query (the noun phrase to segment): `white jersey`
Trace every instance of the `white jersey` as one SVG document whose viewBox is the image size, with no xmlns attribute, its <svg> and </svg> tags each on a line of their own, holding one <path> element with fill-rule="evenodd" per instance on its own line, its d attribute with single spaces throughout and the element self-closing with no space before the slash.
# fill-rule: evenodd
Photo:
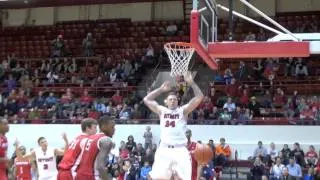
<svg viewBox="0 0 320 180">
<path fill-rule="evenodd" d="M 186 129 L 187 121 L 184 116 L 182 107 L 179 107 L 174 110 L 171 110 L 165 107 L 163 107 L 160 116 L 160 128 L 161 134 L 160 141 L 161 139 L 161 144 L 170 145 L 183 145 L 187 143 L 187 139 L 185 135 Z"/>
<path fill-rule="evenodd" d="M 58 174 L 56 162 L 56 157 L 54 153 L 54 149 L 49 147 L 48 147 L 46 151 L 45 152 L 40 148 L 35 149 L 36 160 L 38 171 L 39 176 L 39 180 L 53 180 L 57 178 L 57 172 Z"/>
</svg>

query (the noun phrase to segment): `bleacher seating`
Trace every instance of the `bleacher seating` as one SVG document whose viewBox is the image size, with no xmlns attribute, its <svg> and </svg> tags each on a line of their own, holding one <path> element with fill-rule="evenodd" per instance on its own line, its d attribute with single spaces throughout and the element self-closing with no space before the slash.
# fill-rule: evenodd
<svg viewBox="0 0 320 180">
<path fill-rule="evenodd" d="M 16 56 L 20 58 L 17 60 L 26 63 L 30 63 L 30 67 L 33 67 L 40 63 L 43 58 L 48 58 L 51 54 L 51 41 L 61 34 L 65 42 L 67 51 L 74 56 L 82 55 L 82 41 L 88 32 L 91 32 L 96 42 L 95 53 L 97 57 L 89 58 L 77 58 L 77 62 L 89 61 L 91 62 L 98 61 L 100 64 L 104 59 L 100 57 L 111 57 L 114 61 L 118 62 L 124 58 L 131 57 L 140 57 L 144 55 L 146 48 L 150 42 L 157 53 L 161 52 L 164 42 L 177 41 L 189 41 L 189 24 L 181 20 L 169 21 L 133 22 L 129 19 L 111 19 L 109 20 L 57 22 L 54 26 L 6 27 L 0 30 L 0 57 L 4 59 L 11 52 L 15 52 Z M 285 77 L 283 73 L 284 63 L 280 63 L 279 69 L 276 77 L 274 81 L 274 88 L 282 87 L 286 93 L 292 94 L 295 89 L 302 95 L 309 95 L 318 94 L 318 89 L 320 86 L 318 75 L 320 65 L 317 61 L 318 57 L 312 57 L 307 60 L 311 75 L 301 80 L 294 77 Z M 126 93 L 131 91 L 136 88 L 131 86 L 122 87 L 118 85 L 107 83 L 92 88 L 90 84 L 86 84 L 80 88 L 78 84 L 66 83 L 62 83 L 49 87 L 41 86 L 33 88 L 33 94 L 50 89 L 53 92 L 63 92 L 66 88 L 71 87 L 74 93 L 82 92 L 85 87 L 90 93 L 98 94 L 110 92 L 112 93 L 119 89 Z M 280 23 L 292 30 L 303 23 L 307 23 L 313 21 L 319 21 L 319 15 L 310 14 L 302 15 L 281 15 L 274 17 Z M 235 40 L 243 40 L 249 31 L 254 33 L 258 33 L 260 29 L 256 26 L 239 19 L 235 19 Z M 239 59 L 228 59 L 220 61 L 219 68 L 220 75 L 228 67 L 233 72 L 238 71 Z M 228 39 L 228 22 L 225 20 L 219 20 L 219 35 L 218 40 L 224 40 Z M 172 22 L 178 26 L 178 32 L 173 36 L 166 36 L 164 33 L 167 25 Z M 89 78 L 94 78 L 98 76 L 99 72 L 92 74 L 83 71 L 76 74 L 64 74 L 68 77 L 78 75 Z M 259 81 L 251 80 L 241 81 L 242 84 L 248 84 L 249 88 L 257 88 L 259 85 Z M 256 117 L 251 123 L 260 124 L 271 123 L 271 121 Z M 272 119 L 272 123 L 277 124 L 286 124 L 291 123 L 286 119 Z M 219 91 L 224 91 L 225 87 L 223 83 L 215 82 L 215 88 Z M 256 60 L 246 58 L 245 62 L 249 67 L 253 67 Z M 270 37 L 274 34 L 266 33 L 266 37 Z M 262 21 L 262 17 L 257 19 Z"/>
<path fill-rule="evenodd" d="M 51 41 L 59 34 L 63 35 L 66 45 L 66 49 L 74 55 L 78 56 L 82 54 L 82 40 L 86 35 L 86 33 L 91 32 L 96 41 L 97 45 L 95 48 L 96 55 L 109 56 L 118 58 L 126 56 L 126 52 L 142 54 L 149 43 L 152 43 L 155 49 L 160 50 L 164 42 L 175 41 L 186 41 L 189 39 L 188 34 L 189 28 L 187 24 L 182 21 L 171 21 L 179 27 L 179 30 L 176 36 L 166 36 L 162 34 L 161 30 L 166 28 L 166 26 L 170 21 L 137 22 L 133 22 L 129 19 L 113 19 L 109 20 L 83 21 L 58 22 L 56 25 L 50 26 L 15 27 L 6 27 L 1 30 L 0 35 L 0 57 L 4 58 L 8 52 L 15 51 L 18 57 L 26 57 L 30 58 L 39 57 L 50 57 Z"/>
</svg>

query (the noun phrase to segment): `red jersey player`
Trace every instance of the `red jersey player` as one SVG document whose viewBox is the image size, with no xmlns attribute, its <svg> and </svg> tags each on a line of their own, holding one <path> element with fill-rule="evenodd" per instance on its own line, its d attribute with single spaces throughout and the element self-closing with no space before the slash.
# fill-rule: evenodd
<svg viewBox="0 0 320 180">
<path fill-rule="evenodd" d="M 7 167 L 9 160 L 7 157 L 7 153 L 8 143 L 7 139 L 5 135 L 9 130 L 8 122 L 7 119 L 3 118 L 0 118 L 0 179 L 2 180 L 6 180 L 8 179 L 7 174 Z"/>
<path fill-rule="evenodd" d="M 57 180 L 73 180 L 76 174 L 75 171 L 80 162 L 81 156 L 81 146 L 85 146 L 84 145 L 88 139 L 89 136 L 92 135 L 96 134 L 97 130 L 97 121 L 91 118 L 85 118 L 81 123 L 81 129 L 83 133 L 78 136 L 70 143 L 66 152 L 65 153 L 63 158 L 59 164 L 58 167 L 59 168 L 58 173 Z"/>
<path fill-rule="evenodd" d="M 194 157 L 194 152 L 196 148 L 197 144 L 196 142 L 192 142 L 191 139 L 192 135 L 192 131 L 189 129 L 187 129 L 186 134 L 187 140 L 188 140 L 187 144 L 187 148 L 189 151 L 191 155 L 192 161 L 192 175 L 191 180 L 197 180 L 198 163 L 197 162 Z"/>
<path fill-rule="evenodd" d="M 32 165 L 31 160 L 27 159 L 28 158 L 16 157 L 14 161 L 14 171 L 15 179 L 18 180 L 32 180 L 31 169 Z M 26 153 L 26 148 L 23 146 L 18 147 L 15 148 L 19 150 L 22 155 L 25 155 Z"/>
<path fill-rule="evenodd" d="M 115 124 L 114 120 L 107 116 L 102 116 L 98 122 L 101 133 L 95 134 L 97 135 L 90 136 L 84 147 L 82 156 L 78 167 L 76 171 L 76 175 L 75 180 L 96 180 L 94 179 L 108 180 L 108 170 L 106 166 L 105 161 L 108 157 L 108 155 L 113 145 L 111 138 L 114 134 L 115 128 L 114 129 Z"/>
</svg>

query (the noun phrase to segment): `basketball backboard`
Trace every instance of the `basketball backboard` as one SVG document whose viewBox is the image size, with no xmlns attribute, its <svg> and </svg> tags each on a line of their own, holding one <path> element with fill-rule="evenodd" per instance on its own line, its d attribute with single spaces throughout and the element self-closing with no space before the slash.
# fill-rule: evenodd
<svg viewBox="0 0 320 180">
<path fill-rule="evenodd" d="M 194 0 L 194 4 L 193 9 L 195 9 L 200 13 L 200 17 L 198 25 L 199 29 L 199 33 L 198 37 L 200 42 L 203 46 L 207 48 L 209 42 L 213 42 L 216 41 L 217 35 L 216 37 L 217 29 L 217 11 L 216 2 L 213 0 Z"/>
<path fill-rule="evenodd" d="M 217 64 L 214 58 L 210 58 L 208 51 L 208 46 L 210 42 L 215 42 L 217 38 L 217 19 L 218 21 L 217 12 L 217 8 L 215 0 L 193 0 L 193 9 L 191 13 L 191 29 L 190 40 L 197 52 L 208 65 L 213 69 L 217 69 Z"/>
</svg>

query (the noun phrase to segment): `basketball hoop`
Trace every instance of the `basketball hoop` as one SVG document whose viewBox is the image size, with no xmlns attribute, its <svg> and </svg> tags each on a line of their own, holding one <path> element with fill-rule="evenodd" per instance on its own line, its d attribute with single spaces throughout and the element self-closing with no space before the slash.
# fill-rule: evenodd
<svg viewBox="0 0 320 180">
<path fill-rule="evenodd" d="M 170 60 L 171 68 L 171 72 L 170 74 L 172 77 L 177 76 L 181 76 L 186 72 L 188 71 L 188 66 L 191 58 L 195 50 L 192 46 L 192 44 L 191 43 L 179 42 L 169 42 L 164 45 L 164 48 L 167 53 Z"/>
</svg>

